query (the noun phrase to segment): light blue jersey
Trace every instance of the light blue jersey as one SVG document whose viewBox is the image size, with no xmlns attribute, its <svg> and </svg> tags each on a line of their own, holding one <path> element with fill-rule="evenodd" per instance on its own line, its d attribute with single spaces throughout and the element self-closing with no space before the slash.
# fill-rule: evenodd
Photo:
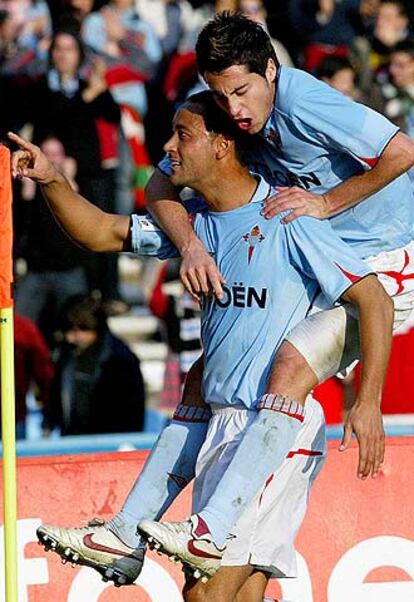
<svg viewBox="0 0 414 602">
<path fill-rule="evenodd" d="M 352 101 L 326 84 L 301 70 L 282 66 L 279 70 L 274 107 L 265 127 L 258 137 L 262 139 L 248 158 L 249 167 L 275 186 L 297 186 L 318 194 L 323 194 L 358 172 L 371 169 L 377 162 L 384 148 L 399 129 L 381 115 L 361 104 Z M 346 210 L 330 219 L 331 224 L 341 238 L 355 249 L 360 258 L 366 258 L 404 246 L 414 239 L 414 187 L 408 175 L 403 174 L 384 188 L 354 207 Z M 166 158 L 158 165 L 166 174 L 170 174 L 169 160 Z"/>
<path fill-rule="evenodd" d="M 354 251 L 336 236 L 329 223 L 304 216 L 287 225 L 282 225 L 278 220 L 268 221 L 260 215 L 264 199 L 273 191 L 267 182 L 261 179 L 257 191 L 250 203 L 229 212 L 205 211 L 196 215 L 194 221 L 195 231 L 214 258 L 225 279 L 224 297 L 221 301 L 211 298 L 205 300 L 202 309 L 202 339 L 205 357 L 205 367 L 203 381 L 203 394 L 208 403 L 227 404 L 254 408 L 257 399 L 264 393 L 275 352 L 290 330 L 306 316 L 312 302 L 321 289 L 332 304 L 336 303 L 346 289 L 371 271 L 357 256 Z M 165 257 L 176 253 L 165 235 L 146 218 L 133 216 L 132 249 L 139 254 L 153 254 Z"/>
<path fill-rule="evenodd" d="M 260 135 L 263 141 L 249 159 L 254 170 L 259 172 L 273 185 L 291 186 L 296 185 L 318 194 L 326 192 L 358 172 L 371 169 L 377 162 L 384 148 L 397 132 L 398 128 L 381 115 L 361 104 L 352 101 L 326 84 L 301 70 L 285 67 L 280 67 L 275 102 L 270 118 Z M 404 246 L 414 239 L 414 189 L 408 175 L 404 174 L 364 201 L 330 219 L 332 226 L 343 240 L 354 247 L 359 256 L 363 258 Z"/>
</svg>

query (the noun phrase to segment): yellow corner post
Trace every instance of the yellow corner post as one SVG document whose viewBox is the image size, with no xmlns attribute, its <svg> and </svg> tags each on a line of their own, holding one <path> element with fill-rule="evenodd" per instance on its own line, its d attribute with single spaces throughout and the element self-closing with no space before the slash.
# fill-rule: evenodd
<svg viewBox="0 0 414 602">
<path fill-rule="evenodd" d="M 5 602 L 18 602 L 17 545 L 17 501 L 16 468 L 15 414 L 14 373 L 14 343 L 12 281 L 12 201 L 10 166 L 10 153 L 6 147 L 0 145 L 0 352 L 1 374 L 1 407 L 2 429 L 3 465 L 3 496 L 5 567 Z"/>
</svg>

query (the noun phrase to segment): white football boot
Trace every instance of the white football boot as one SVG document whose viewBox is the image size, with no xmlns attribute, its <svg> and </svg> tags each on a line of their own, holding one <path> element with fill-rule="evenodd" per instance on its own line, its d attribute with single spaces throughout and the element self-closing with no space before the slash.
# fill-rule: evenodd
<svg viewBox="0 0 414 602">
<path fill-rule="evenodd" d="M 145 550 L 141 548 L 134 549 L 126 544 L 107 528 L 105 522 L 99 519 L 92 519 L 85 528 L 65 528 L 49 525 L 41 525 L 37 530 L 37 535 L 40 544 L 44 546 L 46 551 L 53 550 L 62 558 L 62 563 L 70 562 L 73 567 L 77 565 L 85 565 L 93 568 L 100 573 L 104 581 L 114 581 L 116 586 L 132 584 L 140 574 L 143 564 Z"/>
<path fill-rule="evenodd" d="M 174 559 L 182 562 L 184 566 L 196 579 L 200 578 L 204 582 L 218 570 L 225 548 L 220 549 L 216 546 L 204 520 L 197 515 L 193 515 L 188 520 L 180 522 L 161 522 L 146 520 L 139 523 L 138 532 L 148 543 L 149 547 Z"/>
</svg>

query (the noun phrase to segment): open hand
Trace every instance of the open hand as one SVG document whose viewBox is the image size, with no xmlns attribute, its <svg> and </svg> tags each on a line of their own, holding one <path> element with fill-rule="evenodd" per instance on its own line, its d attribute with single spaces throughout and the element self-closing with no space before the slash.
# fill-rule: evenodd
<svg viewBox="0 0 414 602">
<path fill-rule="evenodd" d="M 284 223 L 288 223 L 300 216 L 306 215 L 320 219 L 326 219 L 329 215 L 328 208 L 328 201 L 326 196 L 309 192 L 297 186 L 291 187 L 276 187 L 278 193 L 267 198 L 265 202 L 265 206 L 262 212 L 265 217 L 269 219 L 284 211 L 290 210 L 289 214 L 281 220 Z"/>
<path fill-rule="evenodd" d="M 343 438 L 339 450 L 343 451 L 347 449 L 352 438 L 352 433 L 355 434 L 359 444 L 359 460 L 357 474 L 360 479 L 365 479 L 371 474 L 373 478 L 377 477 L 380 469 L 384 461 L 385 449 L 385 435 L 383 425 L 382 415 L 379 407 L 375 405 L 361 404 L 357 401 L 349 412 L 345 421 Z"/>
<path fill-rule="evenodd" d="M 182 262 L 180 270 L 180 276 L 184 286 L 189 293 L 194 297 L 199 298 L 201 294 L 208 295 L 212 293 L 220 300 L 223 296 L 223 292 L 222 285 L 226 282 L 221 274 L 214 260 L 206 250 L 200 241 L 194 240 L 186 251 L 182 253 Z"/>
</svg>

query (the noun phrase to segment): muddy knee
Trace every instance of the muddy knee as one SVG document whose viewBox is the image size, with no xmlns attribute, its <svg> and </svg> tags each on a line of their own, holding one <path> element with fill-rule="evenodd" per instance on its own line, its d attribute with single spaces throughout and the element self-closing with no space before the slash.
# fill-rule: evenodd
<svg viewBox="0 0 414 602">
<path fill-rule="evenodd" d="M 298 350 L 288 341 L 284 341 L 278 351 L 273 364 L 268 384 L 267 391 L 269 393 L 282 395 L 301 403 L 305 401 L 307 395 L 318 383 L 317 377 L 304 358 Z"/>
</svg>

